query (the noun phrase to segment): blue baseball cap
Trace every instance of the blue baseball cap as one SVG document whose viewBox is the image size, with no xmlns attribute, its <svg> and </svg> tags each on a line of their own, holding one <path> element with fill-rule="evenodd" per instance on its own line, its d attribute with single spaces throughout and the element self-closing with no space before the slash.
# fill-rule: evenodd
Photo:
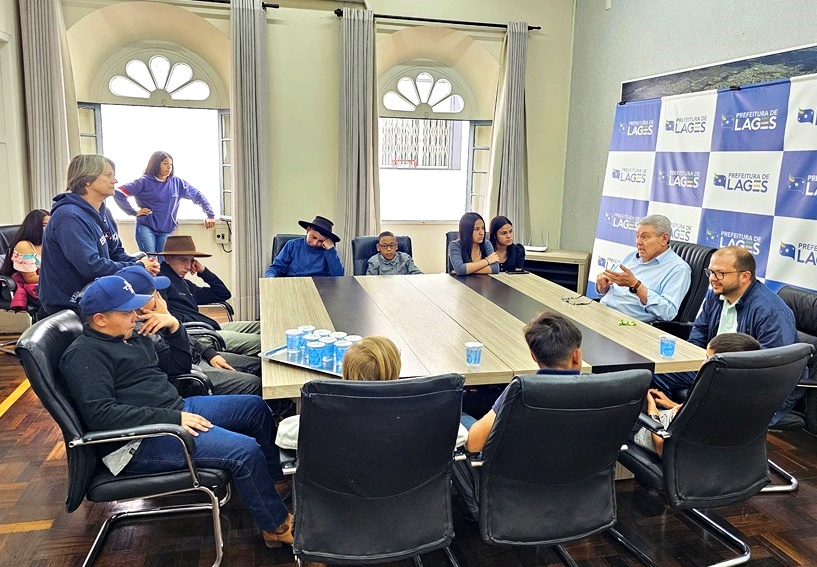
<svg viewBox="0 0 817 567">
<path fill-rule="evenodd" d="M 169 287 L 171 283 L 169 278 L 162 276 L 152 276 L 142 265 L 133 265 L 121 269 L 114 274 L 126 280 L 133 288 L 136 294 L 151 294 L 157 289 L 165 289 Z"/>
<path fill-rule="evenodd" d="M 99 278 L 92 283 L 85 289 L 79 302 L 80 308 L 85 316 L 110 311 L 121 311 L 126 312 L 138 309 L 145 305 L 153 296 L 136 294 L 130 283 L 121 277 L 113 275 Z"/>
</svg>

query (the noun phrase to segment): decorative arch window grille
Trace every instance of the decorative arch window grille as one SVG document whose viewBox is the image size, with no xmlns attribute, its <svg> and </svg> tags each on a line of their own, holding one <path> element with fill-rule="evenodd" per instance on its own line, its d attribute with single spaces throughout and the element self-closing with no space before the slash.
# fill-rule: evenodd
<svg viewBox="0 0 817 567">
<path fill-rule="evenodd" d="M 209 98 L 211 90 L 207 83 L 199 79 L 193 80 L 194 71 L 188 63 L 179 62 L 172 65 L 168 59 L 160 54 L 150 58 L 147 63 L 139 58 L 130 59 L 125 67 L 125 75 L 117 75 L 111 78 L 108 84 L 110 92 L 117 96 L 145 99 L 149 99 L 152 93 L 158 90 L 165 90 L 172 100 L 183 101 L 203 101 Z"/>
<path fill-rule="evenodd" d="M 389 110 L 411 112 L 424 111 L 423 105 L 429 106 L 432 114 L 455 114 L 461 112 L 465 106 L 462 96 L 458 94 L 452 94 L 452 83 L 443 77 L 435 80 L 429 72 L 421 72 L 414 79 L 408 76 L 401 77 L 397 82 L 397 92 L 390 90 L 383 97 L 383 106 Z"/>
</svg>

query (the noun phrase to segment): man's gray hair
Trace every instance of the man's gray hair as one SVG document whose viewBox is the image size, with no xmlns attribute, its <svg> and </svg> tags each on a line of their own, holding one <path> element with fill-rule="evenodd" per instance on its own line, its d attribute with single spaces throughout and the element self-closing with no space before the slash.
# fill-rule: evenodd
<svg viewBox="0 0 817 567">
<path fill-rule="evenodd" d="M 655 226 L 656 233 L 659 237 L 665 233 L 671 235 L 671 231 L 672 229 L 671 222 L 665 215 L 650 215 L 640 219 L 638 222 L 638 226 L 645 225 Z"/>
</svg>

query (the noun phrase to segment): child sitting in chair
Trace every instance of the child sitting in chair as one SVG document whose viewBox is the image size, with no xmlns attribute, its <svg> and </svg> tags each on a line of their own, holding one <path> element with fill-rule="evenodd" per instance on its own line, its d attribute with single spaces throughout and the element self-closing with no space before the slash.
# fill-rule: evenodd
<svg viewBox="0 0 817 567">
<path fill-rule="evenodd" d="M 742 333 L 723 333 L 713 338 L 707 346 L 707 358 L 720 353 L 760 350 L 760 345 L 758 341 L 749 335 Z M 650 389 L 646 398 L 647 414 L 662 425 L 666 430 L 683 405 L 670 400 L 660 389 Z M 643 427 L 634 436 L 635 443 L 640 446 L 661 456 L 663 452 L 663 438 Z"/>
<path fill-rule="evenodd" d="M 395 275 L 420 274 L 424 273 L 420 269 L 416 267 L 412 258 L 409 254 L 397 250 L 398 245 L 396 237 L 392 232 L 384 231 L 379 235 L 376 247 L 379 253 L 371 257 L 368 262 L 366 275 Z"/>
</svg>

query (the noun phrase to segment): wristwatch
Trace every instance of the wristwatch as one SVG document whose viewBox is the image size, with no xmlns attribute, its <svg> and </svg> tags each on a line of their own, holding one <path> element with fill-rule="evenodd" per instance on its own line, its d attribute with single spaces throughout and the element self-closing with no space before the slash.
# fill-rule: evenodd
<svg viewBox="0 0 817 567">
<path fill-rule="evenodd" d="M 628 288 L 631 293 L 636 293 L 641 284 L 640 280 L 637 280 L 635 286 L 631 287 Z"/>
</svg>

